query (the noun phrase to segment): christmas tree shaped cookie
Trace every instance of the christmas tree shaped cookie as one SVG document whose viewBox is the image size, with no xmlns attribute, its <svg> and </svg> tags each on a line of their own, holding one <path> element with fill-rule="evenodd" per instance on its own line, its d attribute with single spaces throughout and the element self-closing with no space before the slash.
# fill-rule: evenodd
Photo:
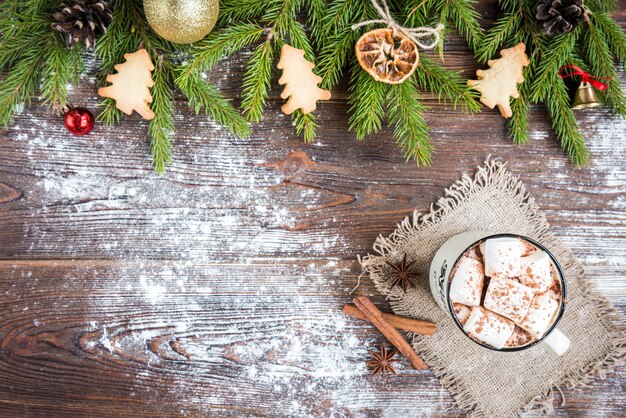
<svg viewBox="0 0 626 418">
<path fill-rule="evenodd" d="M 467 84 L 477 90 L 481 93 L 480 101 L 487 106 L 492 109 L 497 105 L 503 117 L 508 118 L 512 116 L 512 111 L 510 107 L 510 97 L 519 98 L 519 93 L 516 85 L 524 81 L 523 72 L 523 68 L 531 63 L 525 53 L 526 48 L 524 43 L 520 43 L 511 48 L 501 50 L 501 54 L 502 58 L 487 61 L 490 69 L 486 70 L 477 70 L 476 74 L 479 80 L 468 80 Z"/>
<path fill-rule="evenodd" d="M 98 94 L 103 97 L 111 98 L 115 100 L 117 108 L 129 116 L 135 110 L 145 119 L 149 120 L 154 118 L 155 114 L 148 106 L 152 101 L 152 97 L 149 89 L 155 84 L 150 73 L 154 70 L 154 66 L 149 55 L 145 49 L 141 49 L 133 53 L 128 53 L 124 55 L 126 62 L 115 65 L 116 74 L 111 74 L 106 77 L 106 81 L 112 85 L 98 89 Z"/>
<path fill-rule="evenodd" d="M 328 91 L 320 88 L 318 86 L 322 79 L 313 73 L 314 64 L 304 58 L 305 51 L 297 49 L 286 44 L 282 46 L 280 59 L 277 68 L 283 70 L 282 75 L 278 82 L 285 87 L 280 97 L 289 100 L 282 106 L 281 110 L 288 115 L 300 108 L 305 115 L 315 110 L 317 100 L 329 100 L 332 94 Z"/>
</svg>

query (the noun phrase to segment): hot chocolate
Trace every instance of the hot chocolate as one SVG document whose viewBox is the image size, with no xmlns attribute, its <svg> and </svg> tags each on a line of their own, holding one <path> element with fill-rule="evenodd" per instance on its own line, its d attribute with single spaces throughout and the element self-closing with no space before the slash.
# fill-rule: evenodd
<svg viewBox="0 0 626 418">
<path fill-rule="evenodd" d="M 449 297 L 453 307 L 454 315 L 467 335 L 479 342 L 497 349 L 510 349 L 525 346 L 543 338 L 555 321 L 562 303 L 562 278 L 550 255 L 525 239 L 508 236 L 489 238 L 470 247 L 459 259 L 452 270 Z"/>
</svg>

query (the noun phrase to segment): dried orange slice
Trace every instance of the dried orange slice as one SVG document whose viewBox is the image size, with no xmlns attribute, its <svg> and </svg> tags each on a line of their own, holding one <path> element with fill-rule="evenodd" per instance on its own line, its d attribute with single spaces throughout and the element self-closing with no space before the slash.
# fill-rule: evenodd
<svg viewBox="0 0 626 418">
<path fill-rule="evenodd" d="M 356 54 L 358 61 L 362 68 L 378 81 L 390 84 L 398 84 L 410 77 L 417 67 L 419 60 L 418 50 L 416 45 L 413 41 L 402 34 L 391 29 L 382 28 L 367 32 L 359 38 L 356 44 Z"/>
</svg>

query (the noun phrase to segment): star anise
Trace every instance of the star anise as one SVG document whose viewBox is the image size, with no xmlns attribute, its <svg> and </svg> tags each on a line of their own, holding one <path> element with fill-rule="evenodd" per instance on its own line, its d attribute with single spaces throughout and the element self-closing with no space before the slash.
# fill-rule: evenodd
<svg viewBox="0 0 626 418">
<path fill-rule="evenodd" d="M 391 291 L 396 285 L 400 286 L 405 294 L 409 286 L 414 288 L 415 286 L 411 278 L 415 276 L 413 273 L 409 272 L 409 268 L 416 262 L 407 263 L 407 255 L 405 254 L 403 259 L 400 265 L 395 265 L 387 261 L 386 262 L 393 270 L 392 274 L 393 278 L 390 289 Z"/>
<path fill-rule="evenodd" d="M 379 373 L 382 375 L 386 372 L 391 373 L 395 375 L 396 373 L 391 363 L 399 361 L 392 358 L 396 355 L 396 350 L 388 351 L 383 343 L 381 346 L 380 353 L 369 351 L 373 359 L 367 362 L 367 365 L 374 368 L 372 375 L 373 377 Z"/>
</svg>

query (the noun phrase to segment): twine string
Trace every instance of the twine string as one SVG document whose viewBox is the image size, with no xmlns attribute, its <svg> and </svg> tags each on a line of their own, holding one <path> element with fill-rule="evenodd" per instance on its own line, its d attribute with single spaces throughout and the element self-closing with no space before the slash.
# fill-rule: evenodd
<svg viewBox="0 0 626 418">
<path fill-rule="evenodd" d="M 381 18 L 365 21 L 352 25 L 352 31 L 364 26 L 374 24 L 385 24 L 393 30 L 400 33 L 413 41 L 417 45 L 423 49 L 433 49 L 440 41 L 440 33 L 444 26 L 441 22 L 434 28 L 428 27 L 406 28 L 398 24 L 391 15 L 386 0 L 370 0 L 372 5 Z M 427 40 L 424 42 L 421 40 Z"/>
</svg>

